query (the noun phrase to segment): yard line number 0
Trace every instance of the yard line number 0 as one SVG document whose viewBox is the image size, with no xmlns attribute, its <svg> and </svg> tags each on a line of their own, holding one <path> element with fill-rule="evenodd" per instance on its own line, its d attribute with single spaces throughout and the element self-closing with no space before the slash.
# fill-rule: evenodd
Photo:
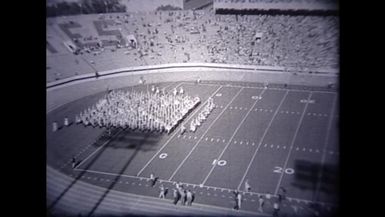
<svg viewBox="0 0 385 217">
<path fill-rule="evenodd" d="M 160 159 L 164 159 L 169 155 L 166 153 L 161 153 L 159 156 Z"/>
</svg>

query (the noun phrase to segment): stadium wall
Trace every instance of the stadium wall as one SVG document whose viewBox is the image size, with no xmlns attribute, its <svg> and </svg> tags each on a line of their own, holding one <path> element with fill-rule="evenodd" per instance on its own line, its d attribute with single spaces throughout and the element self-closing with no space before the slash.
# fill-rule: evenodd
<svg viewBox="0 0 385 217">
<path fill-rule="evenodd" d="M 320 71 L 313 73 L 288 72 L 282 67 L 251 66 L 203 63 L 201 64 L 185 63 L 181 64 L 166 64 L 154 66 L 124 68 L 100 72 L 98 78 L 94 73 L 77 76 L 49 83 L 47 85 L 46 105 L 47 113 L 59 107 L 72 101 L 110 89 L 122 88 L 124 87 L 138 85 L 141 78 L 145 79 L 145 84 L 182 81 L 196 81 L 198 78 L 202 80 L 252 82 L 284 83 L 290 85 L 322 86 L 326 86 L 332 83 L 338 85 L 338 72 Z"/>
</svg>

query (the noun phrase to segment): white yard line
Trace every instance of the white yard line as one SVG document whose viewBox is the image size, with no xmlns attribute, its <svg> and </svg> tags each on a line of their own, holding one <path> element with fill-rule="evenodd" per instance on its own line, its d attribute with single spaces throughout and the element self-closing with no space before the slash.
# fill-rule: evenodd
<svg viewBox="0 0 385 217">
<path fill-rule="evenodd" d="M 215 123 L 228 107 L 234 100 L 239 94 L 243 89 L 244 88 L 240 88 L 240 90 L 238 92 L 226 106 L 221 112 L 208 127 L 205 132 L 204 132 L 200 138 L 196 143 L 193 148 L 192 148 L 188 154 L 178 166 L 177 169 L 176 169 L 168 180 L 170 181 L 181 167 L 191 154 L 195 149 L 201 140 L 205 137 L 206 133 L 210 130 L 211 126 Z"/>
<path fill-rule="evenodd" d="M 335 108 L 337 100 L 337 95 L 334 99 L 331 112 L 330 113 L 330 118 L 328 124 L 327 131 L 323 148 L 323 152 L 321 162 L 321 169 L 317 180 L 318 180 L 315 193 L 315 200 L 318 196 L 321 183 L 320 181 L 322 177 L 323 166 L 325 161 L 327 149 L 328 141 L 329 143 L 330 130 L 332 125 L 334 113 Z"/>
<path fill-rule="evenodd" d="M 285 170 L 287 166 L 288 162 L 289 159 L 293 148 L 294 143 L 301 125 L 306 112 L 307 106 L 308 108 L 309 103 L 306 103 L 306 104 L 303 111 L 298 124 L 294 135 L 289 149 L 290 149 L 283 166 L 283 170 Z M 277 195 L 279 188 L 281 184 L 284 173 L 281 173 L 281 175 L 278 182 L 276 187 L 275 192 L 274 194 Z M 313 92 L 310 92 L 310 93 L 307 100 L 309 101 L 311 97 Z"/>
<path fill-rule="evenodd" d="M 144 166 L 137 174 L 138 177 L 145 169 L 154 159 L 155 157 L 159 155 L 159 154 L 167 145 L 179 132 L 178 132 L 175 128 L 174 133 L 166 142 L 153 156 Z M 196 108 L 196 109 L 185 122 L 188 122 L 193 116 L 194 118 L 194 114 L 198 112 L 201 109 Z M 223 86 L 219 86 L 217 89 L 210 97 L 213 97 L 222 87 Z M 201 107 L 208 102 L 208 98 L 203 105 Z"/>
<path fill-rule="evenodd" d="M 243 176 L 237 188 L 239 190 L 251 166 L 252 162 L 253 162 L 256 155 L 263 142 L 265 137 L 273 122 L 276 116 L 277 115 L 280 108 L 289 92 L 290 91 L 286 91 L 286 92 L 284 96 L 281 100 L 281 101 L 274 114 L 263 134 L 257 148 L 254 153 L 251 159 Z"/>
<path fill-rule="evenodd" d="M 247 117 L 259 100 L 257 99 L 250 108 L 237 127 L 234 132 L 230 139 L 229 138 L 228 142 L 225 147 L 220 154 L 217 159 L 219 161 L 227 149 L 230 144 L 231 144 L 232 140 L 237 133 L 240 128 Z M 215 168 L 216 164 L 214 164 L 205 178 L 202 183 L 204 185 L 206 182 L 208 178 L 211 174 Z M 261 97 L 265 91 L 267 89 L 263 89 L 259 95 L 259 97 Z"/>
</svg>

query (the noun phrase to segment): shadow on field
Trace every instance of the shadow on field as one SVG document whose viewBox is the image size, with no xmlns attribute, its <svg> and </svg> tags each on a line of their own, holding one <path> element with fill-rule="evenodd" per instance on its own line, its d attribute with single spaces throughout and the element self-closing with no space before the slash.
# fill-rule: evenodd
<svg viewBox="0 0 385 217">
<path fill-rule="evenodd" d="M 303 190 L 309 190 L 313 191 L 313 200 L 317 200 L 320 192 L 332 195 L 338 195 L 339 189 L 339 170 L 338 165 L 330 164 L 323 164 L 302 160 L 295 160 L 295 178 L 292 185 Z"/>
<path fill-rule="evenodd" d="M 121 129 L 113 129 L 110 136 L 107 131 L 103 133 L 101 137 L 95 142 L 94 146 L 102 147 L 95 155 L 87 164 L 85 168 L 81 171 L 59 196 L 48 206 L 47 212 L 47 216 L 57 216 L 55 215 L 63 216 L 67 215 L 64 213 L 51 213 L 54 207 L 61 199 L 72 187 L 86 172 L 99 158 L 109 146 L 108 142 L 115 142 L 115 138 L 121 137 L 125 137 L 128 133 Z M 130 147 L 134 149 L 134 152 L 129 159 L 125 163 L 119 171 L 117 175 L 111 180 L 111 184 L 107 187 L 105 191 L 92 208 L 86 216 L 93 216 L 95 211 L 114 186 L 118 183 L 121 176 L 136 156 L 142 149 L 142 145 L 149 143 L 146 139 L 154 134 L 148 133 L 138 142 L 133 146 Z"/>
<path fill-rule="evenodd" d="M 112 189 L 113 189 L 116 184 L 117 183 L 118 183 L 121 176 L 139 152 L 141 149 L 142 151 L 142 145 L 147 143 L 147 137 L 148 137 L 152 135 L 151 133 L 147 133 L 143 139 L 134 146 L 135 151 L 134 152 L 124 165 L 123 165 L 118 174 L 118 175 L 115 176 L 111 182 L 111 183 L 106 189 L 106 190 L 96 203 L 88 214 L 87 216 L 93 216 L 93 215 L 95 211 L 101 203 L 111 190 Z M 130 133 L 122 133 L 118 135 L 117 136 L 124 136 Z"/>
<path fill-rule="evenodd" d="M 120 149 L 138 149 L 141 151 L 152 151 L 156 150 L 156 146 L 163 137 L 163 134 L 158 133 L 144 132 L 134 132 L 126 130 L 122 133 L 116 136 L 107 146 L 107 148 Z M 97 147 L 102 145 L 103 144 L 97 143 L 93 145 Z"/>
<path fill-rule="evenodd" d="M 48 205 L 47 212 L 47 216 L 53 216 L 52 211 L 55 206 L 61 199 L 73 186 L 86 172 L 86 170 L 90 168 L 102 154 L 106 150 L 106 146 L 103 146 L 100 151 L 99 150 L 96 154 L 83 170 L 77 174 L 77 175 L 74 179 L 63 191 L 52 203 Z M 122 131 L 121 129 L 115 129 L 111 131 L 111 135 L 108 135 L 107 131 L 103 132 L 100 137 L 99 137 L 95 143 L 99 146 L 100 146 L 107 142 L 112 138 L 115 136 L 119 135 Z"/>
</svg>

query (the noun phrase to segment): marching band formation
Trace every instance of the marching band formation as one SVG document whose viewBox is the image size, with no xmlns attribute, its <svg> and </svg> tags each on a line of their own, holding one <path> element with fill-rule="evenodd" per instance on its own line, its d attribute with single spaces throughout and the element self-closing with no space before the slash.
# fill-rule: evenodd
<svg viewBox="0 0 385 217">
<path fill-rule="evenodd" d="M 109 128 L 114 127 L 128 128 L 132 130 L 153 131 L 165 132 L 170 133 L 172 129 L 178 125 L 178 124 L 200 101 L 199 97 L 194 98 L 184 94 L 183 87 L 178 91 L 174 88 L 173 94 L 166 93 L 164 90 L 161 91 L 153 86 L 150 92 L 145 93 L 143 92 L 115 90 L 109 91 L 105 98 L 100 99 L 97 103 L 79 114 L 76 118 L 76 123 L 82 123 L 86 126 L 90 125 Z M 208 105 L 213 105 L 212 100 Z"/>
<path fill-rule="evenodd" d="M 207 102 L 206 106 L 204 107 L 197 117 L 192 120 L 190 124 L 190 131 L 195 132 L 197 127 L 201 125 L 201 123 L 205 120 L 215 107 L 215 105 L 213 102 L 213 98 L 210 97 Z"/>
</svg>

